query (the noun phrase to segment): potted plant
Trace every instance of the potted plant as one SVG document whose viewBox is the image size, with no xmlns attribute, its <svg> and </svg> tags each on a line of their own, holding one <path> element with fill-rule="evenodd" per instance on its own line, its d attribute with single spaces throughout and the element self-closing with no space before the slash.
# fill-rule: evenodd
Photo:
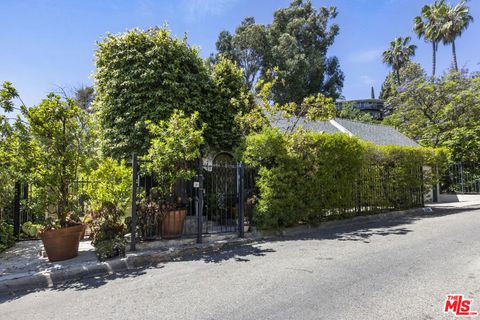
<svg viewBox="0 0 480 320">
<path fill-rule="evenodd" d="M 66 97 L 62 99 L 58 94 L 51 93 L 36 106 L 29 108 L 23 103 L 18 93 L 9 82 L 2 85 L 0 105 L 7 112 L 13 110 L 13 100 L 18 98 L 23 119 L 18 118 L 16 125 L 22 129 L 18 131 L 19 137 L 19 148 L 25 150 L 22 157 L 17 162 L 23 163 L 19 167 L 28 168 L 24 174 L 30 176 L 37 187 L 36 192 L 42 195 L 42 214 L 48 215 L 47 222 L 40 234 L 49 259 L 55 261 L 71 258 L 77 255 L 80 238 L 85 227 L 80 223 L 77 214 L 78 210 L 73 206 L 70 184 L 76 180 L 79 170 L 86 161 L 87 156 L 86 147 L 88 138 L 93 135 L 89 129 L 87 112 L 79 108 L 74 100 Z"/>
<path fill-rule="evenodd" d="M 147 169 L 151 174 L 155 175 L 157 186 L 151 198 L 158 203 L 157 209 L 161 219 L 161 229 L 163 237 L 168 238 L 181 236 L 186 215 L 186 210 L 182 200 L 175 191 L 178 182 L 192 179 L 196 175 L 195 169 L 188 165 L 200 156 L 200 147 L 203 142 L 203 134 L 205 127 L 199 120 L 198 111 L 188 116 L 183 111 L 175 110 L 167 121 L 162 121 L 158 124 L 148 123 L 147 127 L 153 137 L 151 141 L 151 145 L 146 159 L 148 160 Z"/>
<path fill-rule="evenodd" d="M 40 234 L 45 250 L 50 261 L 60 261 L 70 259 L 77 256 L 80 240 L 85 228 L 85 226 L 76 218 L 74 213 L 68 213 L 60 219 L 48 218 L 44 228 Z"/>
<path fill-rule="evenodd" d="M 181 236 L 183 232 L 183 228 L 185 219 L 187 214 L 187 210 L 183 204 L 182 205 L 181 199 L 177 199 L 177 201 L 175 205 L 166 201 L 161 207 L 162 217 L 161 222 L 162 227 L 161 232 L 163 238 L 173 238 Z"/>
<path fill-rule="evenodd" d="M 70 184 L 76 180 L 79 170 L 85 160 L 86 156 L 82 149 L 87 133 L 85 128 L 86 118 L 86 112 L 77 107 L 73 99 L 63 99 L 58 95 L 51 93 L 40 104 L 29 109 L 23 108 L 23 113 L 28 122 L 28 128 L 35 146 L 35 162 L 34 172 L 37 179 L 37 186 L 42 189 L 49 214 L 45 226 L 40 235 L 46 252 L 50 261 L 56 261 L 68 259 L 77 256 L 80 239 L 84 231 L 84 227 L 77 214 L 79 210 L 73 204 Z"/>
</svg>

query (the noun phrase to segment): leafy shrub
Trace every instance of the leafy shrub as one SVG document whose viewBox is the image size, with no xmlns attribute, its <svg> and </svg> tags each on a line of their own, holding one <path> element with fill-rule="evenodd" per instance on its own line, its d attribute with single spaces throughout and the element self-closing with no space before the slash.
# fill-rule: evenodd
<svg viewBox="0 0 480 320">
<path fill-rule="evenodd" d="M 93 244 L 96 250 L 96 253 L 100 260 L 104 260 L 118 256 L 124 256 L 125 254 L 126 241 L 124 238 L 126 231 L 126 227 L 123 221 L 125 214 L 122 210 L 118 208 L 112 203 L 104 203 L 102 208 L 94 213 L 92 227 L 94 234 Z"/>
<path fill-rule="evenodd" d="M 105 157 L 100 163 L 97 169 L 92 172 L 89 176 L 89 180 L 93 182 L 86 187 L 86 194 L 94 210 L 100 210 L 105 203 L 109 203 L 125 211 L 130 203 L 132 182 L 131 168 L 127 167 L 124 161 L 117 161 L 109 157 Z"/>
<path fill-rule="evenodd" d="M 109 259 L 118 256 L 125 256 L 126 245 L 126 241 L 122 235 L 117 235 L 112 238 L 104 240 L 97 242 L 95 246 L 96 254 L 101 261 Z"/>
<path fill-rule="evenodd" d="M 43 228 L 43 225 L 39 224 L 35 224 L 30 221 L 26 221 L 22 226 L 22 231 L 25 237 L 26 236 L 28 238 L 36 238 L 40 235 L 39 234 Z"/>
<path fill-rule="evenodd" d="M 246 164 L 256 167 L 258 171 L 257 185 L 260 193 L 254 219 L 258 226 L 264 228 L 281 228 L 303 223 L 315 224 L 327 219 L 337 218 L 365 212 L 405 208 L 417 205 L 422 200 L 415 198 L 436 177 L 423 170 L 422 166 L 441 164 L 446 157 L 444 151 L 424 148 L 389 146 L 376 146 L 344 134 L 330 134 L 297 130 L 292 134 L 285 135 L 276 128 L 267 128 L 261 133 L 248 136 L 242 156 Z"/>
<path fill-rule="evenodd" d="M 154 137 L 151 142 L 151 146 L 146 157 L 150 162 L 146 164 L 147 169 L 150 173 L 154 174 L 158 185 L 159 198 L 163 200 L 167 198 L 171 195 L 172 188 L 179 179 L 191 179 L 195 174 L 195 170 L 187 165 L 187 161 L 194 161 L 200 154 L 200 145 L 204 142 L 203 134 L 206 126 L 200 122 L 198 112 L 195 112 L 188 116 L 182 110 L 174 110 L 170 118 L 166 121 L 161 121 L 157 124 L 149 123 L 148 128 L 150 132 Z"/>
<path fill-rule="evenodd" d="M 0 252 L 2 252 L 14 245 L 15 242 L 13 226 L 4 221 L 0 221 Z"/>
<path fill-rule="evenodd" d="M 238 139 L 238 130 L 235 118 L 237 114 L 247 111 L 253 106 L 254 98 L 244 84 L 241 70 L 233 63 L 223 58 L 211 70 L 207 69 L 203 59 L 199 56 L 197 48 L 189 45 L 186 38 L 173 37 L 167 28 L 152 28 L 148 30 L 135 29 L 116 35 L 109 34 L 99 42 L 96 54 L 95 88 L 96 94 L 94 103 L 97 108 L 105 142 L 105 151 L 116 158 L 128 158 L 133 150 L 142 156 L 147 153 L 152 136 L 146 125 L 147 121 L 158 122 L 169 118 L 175 109 L 180 109 L 187 114 L 198 112 L 201 120 L 208 125 L 205 136 L 209 147 L 228 150 Z"/>
</svg>

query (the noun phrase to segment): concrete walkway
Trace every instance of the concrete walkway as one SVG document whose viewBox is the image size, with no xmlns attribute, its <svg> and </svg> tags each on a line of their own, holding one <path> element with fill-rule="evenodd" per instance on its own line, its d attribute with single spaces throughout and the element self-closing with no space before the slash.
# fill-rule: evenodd
<svg viewBox="0 0 480 320">
<path fill-rule="evenodd" d="M 42 256 L 43 245 L 41 240 L 33 240 L 31 241 L 21 241 L 17 243 L 11 248 L 0 254 L 0 278 L 4 280 L 6 279 L 17 278 L 21 276 L 31 275 L 40 272 L 49 272 L 77 265 L 82 265 L 90 263 L 99 263 L 90 240 L 85 240 L 80 243 L 79 250 L 79 255 L 75 258 L 64 261 L 56 262 L 49 262 L 47 258 Z"/>
<path fill-rule="evenodd" d="M 472 206 L 480 205 L 480 194 L 441 194 L 439 199 L 440 201 L 439 203 L 429 204 L 426 206 L 444 208 L 448 207 L 455 208 L 462 208 Z"/>
</svg>

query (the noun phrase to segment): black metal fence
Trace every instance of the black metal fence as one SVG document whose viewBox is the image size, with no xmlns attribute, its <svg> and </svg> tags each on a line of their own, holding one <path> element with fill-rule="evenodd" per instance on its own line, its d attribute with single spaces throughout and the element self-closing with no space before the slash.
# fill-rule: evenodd
<svg viewBox="0 0 480 320">
<path fill-rule="evenodd" d="M 449 166 L 448 170 L 443 177 L 441 184 L 441 193 L 456 193 L 463 194 L 476 193 L 480 193 L 480 164 L 476 163 L 454 163 Z"/>
<path fill-rule="evenodd" d="M 424 206 L 425 194 L 425 185 L 423 168 L 420 165 L 408 173 L 408 177 L 398 173 L 396 166 L 389 167 L 372 165 L 363 169 L 359 174 L 358 181 L 355 187 L 356 193 L 356 214 L 369 213 L 373 213 L 391 210 L 406 209 Z"/>
<path fill-rule="evenodd" d="M 13 187 L 13 193 L 9 195 L 8 199 L 4 199 L 5 205 L 4 207 L 0 209 L 1 214 L 0 219 L 14 226 L 14 236 L 18 238 L 20 231 L 20 227 L 22 223 L 26 221 L 27 210 L 24 209 L 22 205 L 28 197 L 29 186 L 27 184 L 23 184 L 19 181 L 16 181 Z"/>
<path fill-rule="evenodd" d="M 240 163 L 228 164 L 204 164 L 199 158 L 196 163 L 186 164 L 197 171 L 194 178 L 187 181 L 179 178 L 172 191 L 172 202 L 177 203 L 174 208 L 160 208 L 154 203 L 148 201 L 157 186 L 155 175 L 145 174 L 141 167 L 146 161 L 137 159 L 137 155 L 133 155 L 132 164 L 133 179 L 132 194 L 132 216 L 129 222 L 132 236 L 131 246 L 134 250 L 137 236 L 142 240 L 163 239 L 181 236 L 196 237 L 198 242 L 202 242 L 202 236 L 206 234 L 227 233 L 238 233 L 243 237 L 244 230 L 251 227 L 253 214 L 253 204 L 251 200 L 255 193 L 255 170 Z M 178 231 L 171 233 L 172 228 Z M 163 214 L 157 213 L 163 210 Z"/>
<path fill-rule="evenodd" d="M 46 209 L 41 203 L 46 195 L 39 193 L 40 188 L 33 183 L 29 183 L 17 181 L 14 185 L 11 199 L 7 199 L 7 205 L 0 209 L 0 219 L 14 226 L 14 236 L 19 240 L 23 224 L 29 221 L 35 224 L 39 224 L 43 223 L 48 215 L 48 210 L 49 204 Z M 76 180 L 69 184 L 70 198 L 70 203 L 74 205 L 77 211 L 82 215 L 87 213 L 88 207 L 88 198 L 85 191 L 88 186 L 94 185 L 98 182 L 86 180 Z"/>
</svg>

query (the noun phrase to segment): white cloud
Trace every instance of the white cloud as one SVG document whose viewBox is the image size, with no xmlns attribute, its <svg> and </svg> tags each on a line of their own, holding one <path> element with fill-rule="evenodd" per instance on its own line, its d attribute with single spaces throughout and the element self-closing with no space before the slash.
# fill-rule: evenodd
<svg viewBox="0 0 480 320">
<path fill-rule="evenodd" d="M 195 21 L 201 18 L 208 16 L 217 16 L 221 15 L 226 11 L 230 9 L 238 0 L 183 0 L 179 2 L 180 7 L 179 10 L 185 10 L 185 15 L 188 21 Z"/>
<path fill-rule="evenodd" d="M 367 75 L 363 75 L 359 77 L 361 78 L 360 79 L 363 84 L 370 86 L 375 86 L 376 82 L 374 79 Z"/>
<path fill-rule="evenodd" d="M 371 49 L 354 53 L 350 56 L 350 60 L 353 62 L 361 62 L 363 63 L 375 61 L 379 60 L 384 50 L 385 49 L 379 48 L 375 49 Z"/>
</svg>

